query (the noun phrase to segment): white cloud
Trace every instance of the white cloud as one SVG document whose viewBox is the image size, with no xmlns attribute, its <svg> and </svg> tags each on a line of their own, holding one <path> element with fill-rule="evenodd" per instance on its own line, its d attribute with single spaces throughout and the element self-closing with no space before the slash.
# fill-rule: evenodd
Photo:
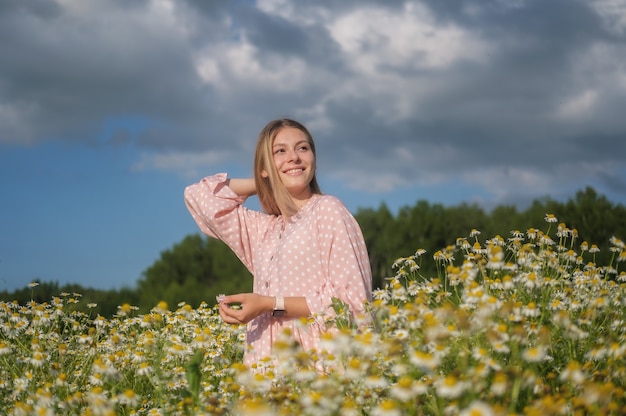
<svg viewBox="0 0 626 416">
<path fill-rule="evenodd" d="M 586 118 L 593 114 L 594 106 L 598 99 L 598 93 L 593 90 L 586 90 L 579 94 L 578 94 L 560 105 L 557 111 L 557 117 L 569 120 L 580 120 L 580 118 Z"/>
<path fill-rule="evenodd" d="M 595 0 L 591 2 L 592 7 L 603 17 L 604 22 L 609 29 L 620 34 L 624 34 L 626 30 L 626 3 L 622 0 Z"/>
<path fill-rule="evenodd" d="M 348 188 L 360 191 L 374 193 L 389 192 L 399 187 L 405 187 L 412 184 L 409 178 L 401 176 L 394 172 L 386 172 L 383 170 L 375 174 L 364 174 L 363 170 L 347 169 L 340 168 L 333 171 L 329 176 L 345 184 Z M 376 165 L 372 165 L 370 168 L 378 170 Z"/>
<path fill-rule="evenodd" d="M 173 172 L 187 179 L 196 179 L 215 165 L 226 160 L 231 156 L 229 152 L 217 151 L 207 151 L 198 153 L 177 153 L 173 152 L 165 153 L 142 153 L 139 161 L 135 162 L 132 168 L 135 171 L 147 171 L 151 170 L 168 171 Z"/>
<path fill-rule="evenodd" d="M 600 178 L 611 175 L 619 167 L 614 163 L 593 163 L 560 161 L 551 166 L 547 166 L 541 169 L 521 165 L 509 166 L 478 166 L 474 169 L 463 172 L 459 179 L 469 187 L 483 189 L 491 195 L 492 204 L 515 200 L 521 196 L 532 196 L 536 197 L 548 195 L 556 195 L 561 196 L 570 194 L 586 186 L 600 184 L 596 179 L 589 182 L 589 178 Z"/>
<path fill-rule="evenodd" d="M 36 140 L 36 134 L 32 131 L 31 124 L 27 122 L 31 118 L 32 110 L 32 106 L 27 103 L 22 104 L 5 102 L 0 101 L 0 143 L 6 143 L 10 144 L 15 143 L 29 144 Z"/>
<path fill-rule="evenodd" d="M 393 11 L 385 8 L 360 8 L 329 23 L 328 27 L 335 40 L 349 56 L 353 70 L 363 75 L 377 75 L 392 68 L 423 69 L 441 69 L 463 59 L 480 61 L 488 49 L 484 43 L 472 33 L 450 23 L 443 25 L 436 22 L 425 7 L 415 3 L 408 3 L 404 10 Z"/>
</svg>

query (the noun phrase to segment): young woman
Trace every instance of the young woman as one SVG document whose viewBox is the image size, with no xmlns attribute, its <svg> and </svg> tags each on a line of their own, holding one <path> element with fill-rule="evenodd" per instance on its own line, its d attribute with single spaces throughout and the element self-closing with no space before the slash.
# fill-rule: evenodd
<svg viewBox="0 0 626 416">
<path fill-rule="evenodd" d="M 281 119 L 270 122 L 259 134 L 254 161 L 254 178 L 242 179 L 230 179 L 223 173 L 208 177 L 185 189 L 185 202 L 191 214 L 203 232 L 225 242 L 253 274 L 253 292 L 229 295 L 220 299 L 219 313 L 224 321 L 231 324 L 247 324 L 247 347 L 243 362 L 249 366 L 270 355 L 273 343 L 285 327 L 289 328 L 297 341 L 305 349 L 316 348 L 321 334 L 324 330 L 323 317 L 333 316 L 332 299 L 337 298 L 347 304 L 354 316 L 364 313 L 364 302 L 371 299 L 371 273 L 367 250 L 358 224 L 343 204 L 335 197 L 321 194 L 316 178 L 316 156 L 313 138 L 303 125 L 293 120 Z M 242 204 L 252 194 L 257 194 L 264 212 L 247 209 Z M 304 327 L 297 322 L 300 317 L 313 317 L 314 323 Z M 233 303 L 240 304 L 241 308 L 230 308 Z"/>
</svg>

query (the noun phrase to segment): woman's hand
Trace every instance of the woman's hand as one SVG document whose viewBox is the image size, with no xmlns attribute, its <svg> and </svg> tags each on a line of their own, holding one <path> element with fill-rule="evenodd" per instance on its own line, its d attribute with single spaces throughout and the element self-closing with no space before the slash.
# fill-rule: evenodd
<svg viewBox="0 0 626 416">
<path fill-rule="evenodd" d="M 260 295 L 253 293 L 244 293 L 221 297 L 219 304 L 219 313 L 224 322 L 231 324 L 246 324 L 263 313 L 270 312 L 274 309 L 274 297 Z"/>
</svg>

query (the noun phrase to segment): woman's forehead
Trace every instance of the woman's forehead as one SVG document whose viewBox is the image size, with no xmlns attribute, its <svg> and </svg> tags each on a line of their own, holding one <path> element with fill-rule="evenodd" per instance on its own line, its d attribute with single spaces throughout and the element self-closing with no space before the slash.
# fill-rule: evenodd
<svg viewBox="0 0 626 416">
<path fill-rule="evenodd" d="M 281 145 L 292 144 L 297 143 L 303 141 L 309 142 L 309 138 L 302 130 L 292 127 L 284 127 L 275 136 L 273 141 L 273 145 Z"/>
</svg>

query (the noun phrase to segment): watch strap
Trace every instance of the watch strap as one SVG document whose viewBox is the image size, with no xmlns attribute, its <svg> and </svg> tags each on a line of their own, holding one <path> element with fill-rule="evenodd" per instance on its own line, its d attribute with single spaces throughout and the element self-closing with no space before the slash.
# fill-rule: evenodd
<svg viewBox="0 0 626 416">
<path fill-rule="evenodd" d="M 280 317 L 284 316 L 285 312 L 285 309 L 284 298 L 276 295 L 275 299 L 274 308 L 272 314 L 272 316 L 276 317 Z"/>
</svg>

